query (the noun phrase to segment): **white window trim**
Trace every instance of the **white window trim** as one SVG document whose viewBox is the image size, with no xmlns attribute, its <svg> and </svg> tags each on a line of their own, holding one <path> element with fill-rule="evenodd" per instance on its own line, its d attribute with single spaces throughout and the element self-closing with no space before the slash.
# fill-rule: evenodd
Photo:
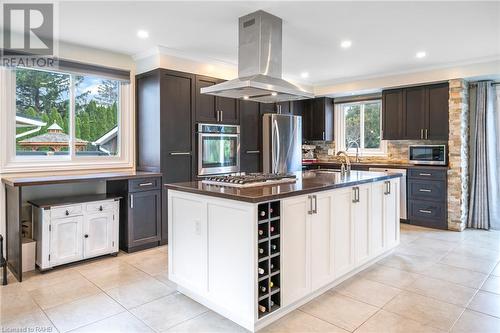
<svg viewBox="0 0 500 333">
<path fill-rule="evenodd" d="M 339 151 L 345 151 L 348 155 L 352 156 L 356 156 L 356 148 L 352 147 L 348 150 L 346 150 L 345 141 L 345 124 L 343 112 L 343 106 L 347 104 L 351 105 L 362 104 L 369 102 L 370 101 L 359 101 L 355 102 L 340 103 L 335 104 L 334 113 L 334 121 L 335 127 L 334 131 L 335 135 L 335 147 L 336 153 Z M 359 149 L 359 156 L 374 156 L 387 157 L 387 144 L 386 140 L 381 140 L 380 149 Z M 382 132 L 382 115 L 380 118 L 381 134 Z M 364 113 L 360 117 L 362 122 L 364 119 Z M 364 136 L 363 130 L 359 135 Z"/>
<path fill-rule="evenodd" d="M 16 113 L 15 100 L 15 72 L 5 67 L 0 67 L 0 173 L 32 172 L 89 170 L 104 169 L 129 169 L 134 168 L 135 137 L 134 94 L 134 80 L 125 85 L 120 85 L 120 102 L 118 116 L 119 125 L 118 142 L 118 154 L 114 156 L 76 156 L 73 148 L 68 156 L 46 156 L 40 157 L 16 156 L 15 139 L 15 117 Z M 70 135 L 74 132 L 73 108 L 70 108 Z M 70 96 L 70 103 L 74 103 L 73 96 Z"/>
</svg>

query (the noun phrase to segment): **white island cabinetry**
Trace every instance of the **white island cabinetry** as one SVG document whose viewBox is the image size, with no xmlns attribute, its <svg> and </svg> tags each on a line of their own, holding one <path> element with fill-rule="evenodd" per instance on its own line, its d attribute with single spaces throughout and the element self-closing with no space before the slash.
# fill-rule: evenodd
<svg viewBox="0 0 500 333">
<path fill-rule="evenodd" d="M 169 189 L 168 194 L 169 234 L 169 278 L 178 285 L 178 290 L 215 311 L 252 331 L 262 328 L 387 255 L 399 242 L 399 178 L 389 178 L 382 180 L 283 198 L 277 197 L 264 202 L 247 202 L 197 193 L 191 193 Z"/>
</svg>

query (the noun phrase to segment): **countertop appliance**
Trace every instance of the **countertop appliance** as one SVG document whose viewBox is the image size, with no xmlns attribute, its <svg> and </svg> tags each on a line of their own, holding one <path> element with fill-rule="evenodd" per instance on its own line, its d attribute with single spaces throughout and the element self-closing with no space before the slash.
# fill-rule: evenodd
<svg viewBox="0 0 500 333">
<path fill-rule="evenodd" d="M 217 174 L 240 172 L 240 127 L 236 125 L 202 124 L 198 124 L 198 175 L 201 176 Z"/>
<path fill-rule="evenodd" d="M 369 168 L 369 171 L 384 172 L 400 173 L 403 175 L 400 180 L 400 219 L 406 220 L 407 218 L 407 180 L 406 182 L 407 174 L 407 170 L 405 169 L 397 169 L 375 168 Z"/>
<path fill-rule="evenodd" d="M 447 165 L 447 158 L 446 145 L 410 145 L 408 151 L 408 155 L 409 163 L 413 164 L 430 165 Z"/>
<path fill-rule="evenodd" d="M 302 151 L 301 147 L 302 141 L 302 117 L 298 116 L 281 114 L 263 114 L 263 173 L 284 174 L 302 170 Z"/>
<path fill-rule="evenodd" d="M 296 174 L 273 174 L 251 173 L 252 174 L 229 175 L 213 176 L 207 177 L 201 181 L 206 184 L 226 186 L 233 187 L 252 187 L 268 185 L 272 185 L 282 183 L 290 183 L 296 181 Z"/>
</svg>

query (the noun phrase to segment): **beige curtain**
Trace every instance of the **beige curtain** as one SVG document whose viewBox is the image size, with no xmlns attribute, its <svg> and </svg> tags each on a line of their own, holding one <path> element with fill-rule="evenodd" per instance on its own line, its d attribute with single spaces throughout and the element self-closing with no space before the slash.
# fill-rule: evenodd
<svg viewBox="0 0 500 333">
<path fill-rule="evenodd" d="M 500 130 L 499 101 L 497 97 L 497 90 L 490 80 L 471 84 L 469 92 L 470 112 L 470 154 L 469 163 L 470 180 L 469 189 L 470 193 L 468 227 L 487 230 L 491 228 L 500 229 L 500 161 Z"/>
</svg>

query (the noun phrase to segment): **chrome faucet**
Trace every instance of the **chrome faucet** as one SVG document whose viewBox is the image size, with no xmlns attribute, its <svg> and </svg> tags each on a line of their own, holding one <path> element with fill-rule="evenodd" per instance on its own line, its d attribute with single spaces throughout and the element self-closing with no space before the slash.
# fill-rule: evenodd
<svg viewBox="0 0 500 333">
<path fill-rule="evenodd" d="M 360 162 L 359 153 L 359 149 L 360 147 L 358 142 L 356 141 L 351 141 L 348 143 L 347 150 L 349 150 L 353 144 L 356 146 L 356 153 L 355 162 L 358 163 Z"/>
<path fill-rule="evenodd" d="M 338 151 L 337 154 L 337 156 L 339 156 L 343 155 L 345 158 L 345 165 L 343 161 L 341 167 L 341 175 L 343 176 L 347 174 L 348 175 L 350 175 L 351 168 L 351 164 L 349 158 L 349 157 L 345 151 Z"/>
</svg>

